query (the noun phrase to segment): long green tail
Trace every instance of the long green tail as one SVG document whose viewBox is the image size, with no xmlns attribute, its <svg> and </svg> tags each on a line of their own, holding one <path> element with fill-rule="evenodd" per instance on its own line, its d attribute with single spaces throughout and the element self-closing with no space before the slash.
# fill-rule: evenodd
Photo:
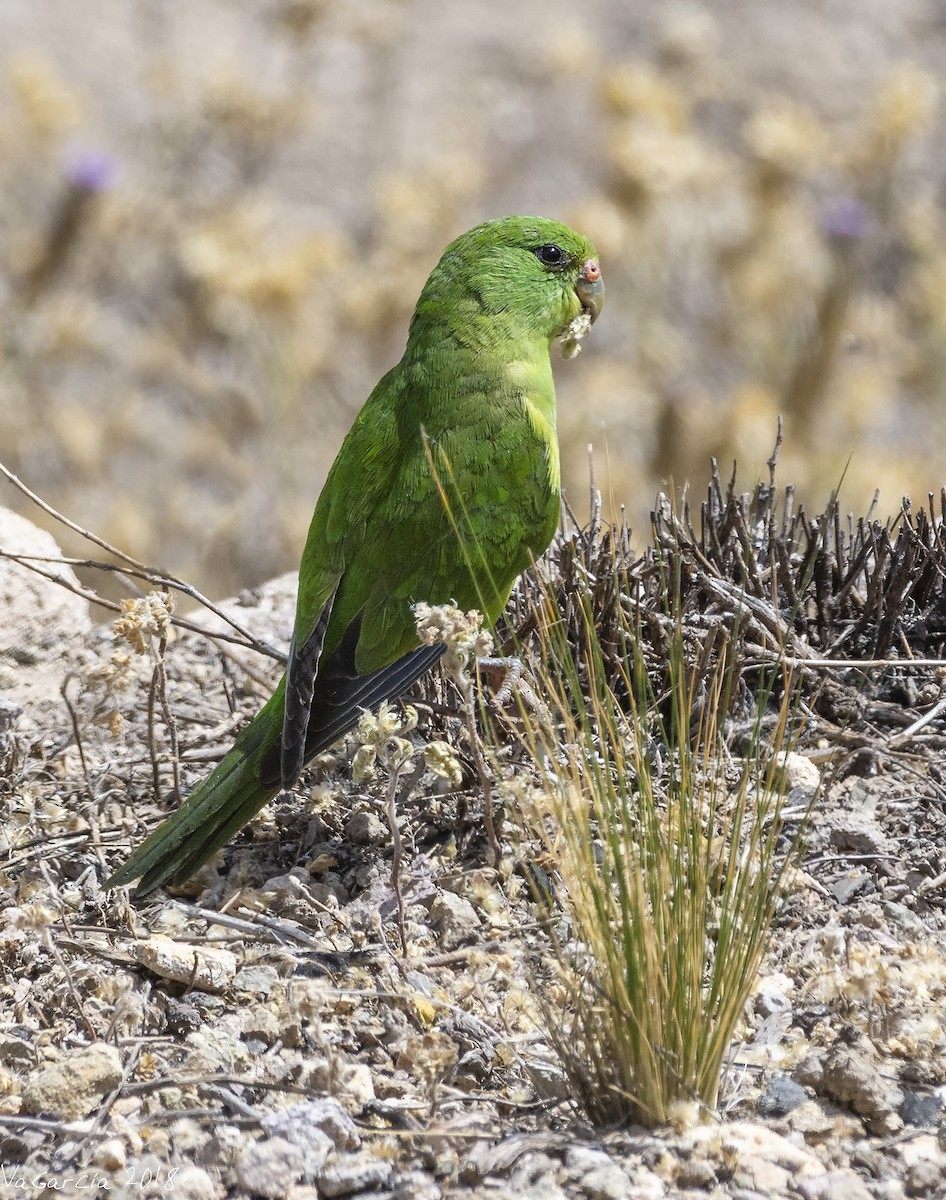
<svg viewBox="0 0 946 1200">
<path fill-rule="evenodd" d="M 281 779 L 280 758 L 285 692 L 285 678 L 217 767 L 104 884 L 108 887 L 124 886 L 141 877 L 133 896 L 141 899 L 169 882 L 183 883 L 284 787 L 296 781 Z M 441 644 L 422 645 L 384 667 L 361 676 L 354 671 L 354 648 L 357 638 L 357 627 L 343 642 L 319 677 L 311 708 L 303 755 L 306 762 L 333 744 L 357 723 L 363 709 L 374 710 L 383 700 L 397 697 L 436 662 L 446 648 Z"/>
<path fill-rule="evenodd" d="M 266 749 L 279 738 L 282 708 L 280 690 L 242 733 L 232 748 L 209 776 L 200 783 L 181 806 L 163 823 L 105 883 L 106 887 L 122 886 L 142 877 L 134 896 L 143 898 L 167 882 L 183 882 L 236 834 L 280 789 L 278 784 L 263 785 L 260 781 L 260 760 Z"/>
</svg>

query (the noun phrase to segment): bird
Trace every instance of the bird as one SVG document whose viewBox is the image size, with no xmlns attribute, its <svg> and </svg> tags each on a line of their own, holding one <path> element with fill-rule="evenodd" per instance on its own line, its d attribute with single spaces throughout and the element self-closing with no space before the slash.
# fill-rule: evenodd
<svg viewBox="0 0 946 1200">
<path fill-rule="evenodd" d="M 518 576 L 548 548 L 560 520 L 561 487 L 551 349 L 559 337 L 569 357 L 602 308 L 605 288 L 597 254 L 590 241 L 557 221 L 542 217 L 507 216 L 480 224 L 450 242 L 424 285 L 411 320 L 404 355 L 379 381 L 358 414 L 326 478 L 316 504 L 300 563 L 296 611 L 285 673 L 271 696 L 214 769 L 104 884 L 110 889 L 139 881 L 133 897 L 144 898 L 166 884 L 182 884 L 278 793 L 293 786 L 307 763 L 357 724 L 363 712 L 399 696 L 435 663 L 446 647 L 419 641 L 412 607 L 419 602 L 479 609 L 488 624 L 497 622 Z"/>
</svg>

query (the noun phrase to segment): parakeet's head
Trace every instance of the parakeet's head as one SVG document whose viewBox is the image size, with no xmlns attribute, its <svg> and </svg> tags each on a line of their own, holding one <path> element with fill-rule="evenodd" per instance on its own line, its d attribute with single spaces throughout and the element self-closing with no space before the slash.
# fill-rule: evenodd
<svg viewBox="0 0 946 1200">
<path fill-rule="evenodd" d="M 481 224 L 454 240 L 446 249 L 422 292 L 415 320 L 436 322 L 446 317 L 455 337 L 468 328 L 467 343 L 490 346 L 510 337 L 552 341 L 584 315 L 584 326 L 595 320 L 604 301 L 604 285 L 595 249 L 587 239 L 556 221 L 540 217 L 512 216 Z"/>
</svg>

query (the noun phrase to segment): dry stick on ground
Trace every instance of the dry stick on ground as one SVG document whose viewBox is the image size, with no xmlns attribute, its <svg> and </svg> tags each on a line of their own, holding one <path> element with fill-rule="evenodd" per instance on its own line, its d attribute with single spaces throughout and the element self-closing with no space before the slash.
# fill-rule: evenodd
<svg viewBox="0 0 946 1200">
<path fill-rule="evenodd" d="M 80 731 L 80 727 L 77 714 L 74 706 L 68 695 L 68 687 L 71 681 L 77 677 L 74 673 L 70 673 L 63 681 L 60 692 L 69 715 L 75 741 L 85 782 L 91 795 L 92 787 Z"/>
<path fill-rule="evenodd" d="M 258 639 L 192 585 L 183 580 L 142 563 L 97 535 L 79 525 L 54 508 L 30 489 L 0 461 L 0 474 L 5 478 L 35 505 L 65 527 L 123 562 L 125 567 L 89 561 L 48 558 L 43 556 L 17 555 L 0 549 L 0 555 L 16 560 L 29 567 L 29 560 L 60 562 L 128 574 L 145 580 L 154 586 L 173 589 L 193 600 L 224 621 L 239 634 L 246 644 L 271 657 L 284 661 L 286 656 Z M 119 606 L 83 589 L 79 591 L 60 577 L 39 570 L 38 573 L 59 583 L 67 589 L 116 611 L 121 611 Z M 213 637 L 199 626 L 172 617 L 172 624 Z M 218 635 L 232 641 L 239 640 L 225 635 Z"/>
<path fill-rule="evenodd" d="M 155 800 L 160 804 L 161 797 L 160 774 L 160 761 L 154 737 L 154 722 L 155 700 L 160 703 L 170 743 L 173 789 L 176 803 L 180 805 L 182 801 L 179 743 L 177 733 L 177 725 L 167 697 L 167 675 L 165 663 L 165 657 L 167 646 L 167 632 L 160 637 L 156 653 L 156 659 L 149 690 L 148 709 L 148 727 L 149 747 L 151 755 Z"/>
<path fill-rule="evenodd" d="M 398 787 L 403 769 L 409 759 L 405 757 L 389 766 L 388 786 L 385 809 L 392 842 L 392 856 L 391 883 L 395 898 L 398 927 L 402 957 L 407 958 L 407 944 L 404 900 L 400 874 L 403 861 L 403 842 L 397 820 L 398 805 L 403 803 L 424 772 L 425 764 L 423 756 L 405 779 L 402 787 Z"/>
<path fill-rule="evenodd" d="M 71 582 L 55 572 L 43 570 L 37 563 L 46 562 L 114 573 L 126 580 L 130 577 L 143 579 L 158 588 L 175 590 L 200 603 L 229 624 L 237 631 L 238 636 L 224 631 L 211 631 L 200 625 L 178 616 L 171 616 L 170 624 L 187 632 L 198 634 L 216 642 L 226 642 L 252 650 L 281 663 L 287 662 L 287 653 L 278 650 L 256 637 L 186 583 L 156 571 L 139 571 L 95 560 L 63 556 L 46 556 L 13 552 L 0 548 L 0 558 L 15 562 L 92 604 L 118 614 L 123 612 L 121 604 L 102 596 L 93 590 Z"/>
</svg>

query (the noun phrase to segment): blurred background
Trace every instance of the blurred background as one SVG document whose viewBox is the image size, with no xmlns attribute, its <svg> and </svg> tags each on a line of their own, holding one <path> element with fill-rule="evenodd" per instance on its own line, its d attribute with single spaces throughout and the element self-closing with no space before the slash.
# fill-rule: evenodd
<svg viewBox="0 0 946 1200">
<path fill-rule="evenodd" d="M 296 565 L 314 502 L 346 429 L 377 378 L 399 357 L 416 294 L 447 241 L 477 221 L 519 210 L 567 220 L 598 244 L 609 303 L 578 361 L 556 364 L 565 483 L 578 514 L 588 512 L 588 443 L 595 445 L 595 477 L 612 512 L 626 504 L 640 541 L 657 488 L 689 484 L 694 502 L 704 496 L 711 455 L 748 485 L 765 476 L 780 414 L 786 430 L 778 474 L 814 512 L 840 484 L 843 505 L 862 514 L 879 488 L 881 517 L 946 483 L 946 159 L 937 80 L 946 77 L 946 7 L 941 0 L 742 0 L 654 4 L 644 0 L 486 0 L 445 5 L 438 0 L 188 0 L 70 0 L 69 4 L 0 3 L 0 460 L 80 524 L 219 597 Z M 10 485 L 0 481 L 0 503 L 37 516 Z"/>
</svg>

